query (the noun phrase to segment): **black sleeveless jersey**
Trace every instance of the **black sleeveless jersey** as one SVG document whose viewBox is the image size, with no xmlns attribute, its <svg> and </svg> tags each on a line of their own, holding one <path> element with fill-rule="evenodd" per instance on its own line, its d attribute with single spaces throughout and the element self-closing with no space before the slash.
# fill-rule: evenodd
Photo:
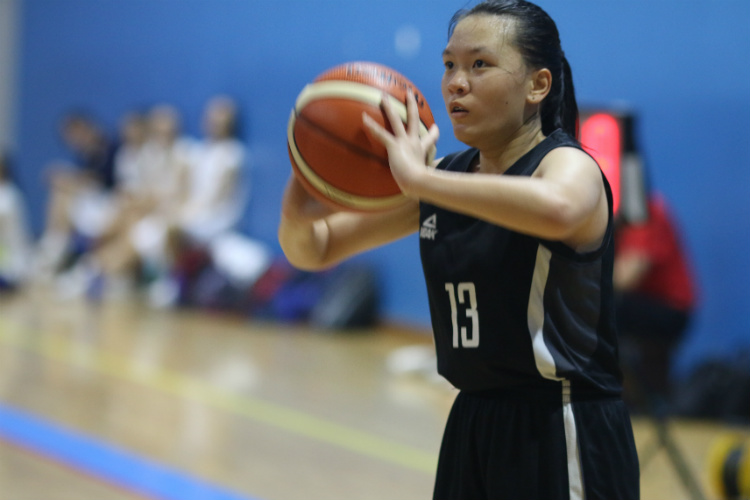
<svg viewBox="0 0 750 500">
<path fill-rule="evenodd" d="M 612 194 L 606 178 L 602 175 L 610 206 L 609 222 L 601 248 L 589 253 L 578 253 L 560 242 L 546 241 L 428 203 L 420 203 L 420 251 L 426 281 L 437 355 L 439 373 L 459 389 L 472 391 L 568 384 L 574 393 L 619 394 L 621 389 L 612 289 L 613 241 Z M 502 175 L 531 176 L 547 153 L 558 147 L 582 148 L 564 132 L 558 129 L 516 162 Z M 465 173 L 479 153 L 475 148 L 445 157 L 436 168 Z"/>
</svg>

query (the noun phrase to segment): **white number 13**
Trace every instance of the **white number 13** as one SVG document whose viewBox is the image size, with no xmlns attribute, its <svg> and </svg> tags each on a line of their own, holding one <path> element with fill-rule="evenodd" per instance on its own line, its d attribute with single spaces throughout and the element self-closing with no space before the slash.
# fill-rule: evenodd
<svg viewBox="0 0 750 500">
<path fill-rule="evenodd" d="M 457 291 L 454 283 L 445 283 L 445 290 L 448 292 L 451 310 L 451 316 L 453 331 L 453 347 L 475 348 L 479 346 L 479 320 L 477 308 L 476 292 L 474 283 L 470 282 L 458 283 Z M 459 331 L 458 320 L 458 304 L 464 306 L 465 316 L 471 320 L 471 336 L 466 326 L 461 326 Z M 467 303 L 467 295 L 468 297 L 468 306 Z"/>
</svg>

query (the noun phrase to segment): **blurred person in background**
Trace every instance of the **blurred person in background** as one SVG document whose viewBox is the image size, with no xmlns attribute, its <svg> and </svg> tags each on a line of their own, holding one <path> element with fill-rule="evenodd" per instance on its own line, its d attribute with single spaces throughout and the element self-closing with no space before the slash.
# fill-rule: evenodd
<svg viewBox="0 0 750 500">
<path fill-rule="evenodd" d="M 246 147 L 237 137 L 237 107 L 234 101 L 224 96 L 216 96 L 206 104 L 203 117 L 204 138 L 197 141 L 182 135 L 180 112 L 171 105 L 159 104 L 150 110 L 145 120 L 136 114 L 129 114 L 123 120 L 120 131 L 122 143 L 115 156 L 115 176 L 117 180 L 116 211 L 96 235 L 84 256 L 58 280 L 58 290 L 63 297 L 74 297 L 86 294 L 91 298 L 115 298 L 130 294 L 138 285 L 145 282 L 148 302 L 157 307 L 167 307 L 177 303 L 180 291 L 179 260 L 197 253 L 205 255 L 204 261 L 218 264 L 222 271 L 246 281 L 259 272 L 267 261 L 266 252 L 254 242 L 235 231 L 247 199 L 248 185 L 245 173 Z"/>
<path fill-rule="evenodd" d="M 120 121 L 119 132 L 120 142 L 114 160 L 115 175 L 119 191 L 126 197 L 139 198 L 141 192 L 146 165 L 146 146 L 149 136 L 149 124 L 147 114 L 139 111 L 126 112 Z"/>
<path fill-rule="evenodd" d="M 149 289 L 149 299 L 153 305 L 161 307 L 172 305 L 178 300 L 179 288 L 175 265 L 182 257 L 195 252 L 204 253 L 207 260 L 227 263 L 225 271 L 231 273 L 237 269 L 236 263 L 242 268 L 241 275 L 249 267 L 255 267 L 252 262 L 239 263 L 242 261 L 256 261 L 255 244 L 234 230 L 244 211 L 249 193 L 249 180 L 245 171 L 247 162 L 247 147 L 238 139 L 238 107 L 233 99 L 222 95 L 212 97 L 205 105 L 202 123 L 204 136 L 192 146 L 186 166 L 181 172 L 179 180 L 177 210 L 173 212 L 167 232 L 160 238 L 166 265 Z"/>
<path fill-rule="evenodd" d="M 178 225 L 189 240 L 201 245 L 209 244 L 212 239 L 234 227 L 242 214 L 246 199 L 248 186 L 242 171 L 245 166 L 246 156 L 246 147 L 237 137 L 238 111 L 236 103 L 228 97 L 218 96 L 210 99 L 204 110 L 203 123 L 204 138 L 194 145 L 183 186 L 184 202 L 180 210 Z"/>
<path fill-rule="evenodd" d="M 58 161 L 51 164 L 44 173 L 50 190 L 44 231 L 39 241 L 35 257 L 35 271 L 40 278 L 50 278 L 60 270 L 72 248 L 75 232 L 88 236 L 96 236 L 112 222 L 116 211 L 111 195 L 115 186 L 114 161 L 116 146 L 97 122 L 87 113 L 76 111 L 65 115 L 61 123 L 61 136 L 73 155 L 73 161 Z"/>
<path fill-rule="evenodd" d="M 0 149 L 0 291 L 13 290 L 22 285 L 27 277 L 29 266 L 29 258 L 31 246 L 31 239 L 24 196 L 14 181 L 8 154 Z"/>
<path fill-rule="evenodd" d="M 683 337 L 688 327 L 696 305 L 696 287 L 689 258 L 683 244 L 678 226 L 664 196 L 655 192 L 647 194 L 645 212 L 635 217 L 623 216 L 619 218 L 615 236 L 616 245 L 613 278 L 616 295 L 618 329 L 623 341 L 623 356 L 634 355 L 639 358 L 635 370 L 641 382 L 640 389 L 649 392 L 640 396 L 659 397 L 659 404 L 666 403 L 670 397 L 670 375 L 673 352 Z M 630 404 L 637 410 L 644 410 L 645 401 L 630 400 Z"/>
<path fill-rule="evenodd" d="M 181 117 L 177 109 L 167 103 L 154 106 L 146 116 L 131 112 L 123 118 L 120 129 L 122 143 L 115 156 L 115 174 L 118 181 L 117 200 L 117 212 L 108 225 L 94 239 L 89 252 L 68 272 L 60 279 L 60 291 L 63 296 L 78 296 L 86 293 L 93 297 L 126 295 L 135 288 L 143 258 L 161 262 L 162 240 L 171 219 L 178 212 L 178 180 L 187 166 L 192 140 L 181 136 Z"/>
</svg>

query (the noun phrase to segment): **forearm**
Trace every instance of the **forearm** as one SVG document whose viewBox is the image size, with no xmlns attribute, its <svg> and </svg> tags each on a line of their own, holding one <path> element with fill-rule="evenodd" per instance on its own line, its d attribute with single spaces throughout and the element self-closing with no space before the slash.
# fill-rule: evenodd
<svg viewBox="0 0 750 500">
<path fill-rule="evenodd" d="M 317 270 L 328 268 L 353 256 L 394 241 L 416 231 L 419 224 L 419 209 L 416 201 L 410 200 L 403 205 L 387 212 L 369 213 L 335 212 L 311 221 L 282 212 L 281 222 L 279 228 L 279 241 L 286 256 L 293 265 L 302 269 Z"/>
<path fill-rule="evenodd" d="M 512 230 L 551 240 L 563 240 L 577 227 L 576 217 L 566 198 L 555 185 L 538 178 L 503 176 L 491 174 L 469 174 L 430 169 L 425 171 L 425 175 L 410 187 L 410 195 L 420 199 L 449 209 L 476 217 Z"/>
</svg>

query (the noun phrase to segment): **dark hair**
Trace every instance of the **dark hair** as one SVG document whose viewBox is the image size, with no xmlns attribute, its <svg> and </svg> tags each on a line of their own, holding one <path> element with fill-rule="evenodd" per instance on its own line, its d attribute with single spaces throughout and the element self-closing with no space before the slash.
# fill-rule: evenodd
<svg viewBox="0 0 750 500">
<path fill-rule="evenodd" d="M 86 110 L 77 108 L 73 108 L 64 112 L 60 120 L 60 124 L 62 128 L 70 126 L 81 125 L 92 127 L 96 127 L 96 120 L 90 112 Z"/>
<path fill-rule="evenodd" d="M 0 181 L 4 181 L 16 184 L 15 183 L 16 180 L 13 173 L 12 162 L 11 158 L 9 153 L 0 148 Z"/>
<path fill-rule="evenodd" d="M 525 0 L 486 0 L 470 9 L 459 10 L 450 20 L 448 37 L 451 37 L 456 26 L 461 20 L 473 15 L 492 15 L 513 18 L 516 22 L 514 45 L 518 48 L 527 65 L 533 68 L 548 68 L 552 75 L 552 84 L 550 92 L 541 105 L 542 132 L 547 136 L 559 127 L 575 139 L 577 135 L 578 110 L 570 67 L 562 49 L 556 24 L 542 8 Z"/>
</svg>

